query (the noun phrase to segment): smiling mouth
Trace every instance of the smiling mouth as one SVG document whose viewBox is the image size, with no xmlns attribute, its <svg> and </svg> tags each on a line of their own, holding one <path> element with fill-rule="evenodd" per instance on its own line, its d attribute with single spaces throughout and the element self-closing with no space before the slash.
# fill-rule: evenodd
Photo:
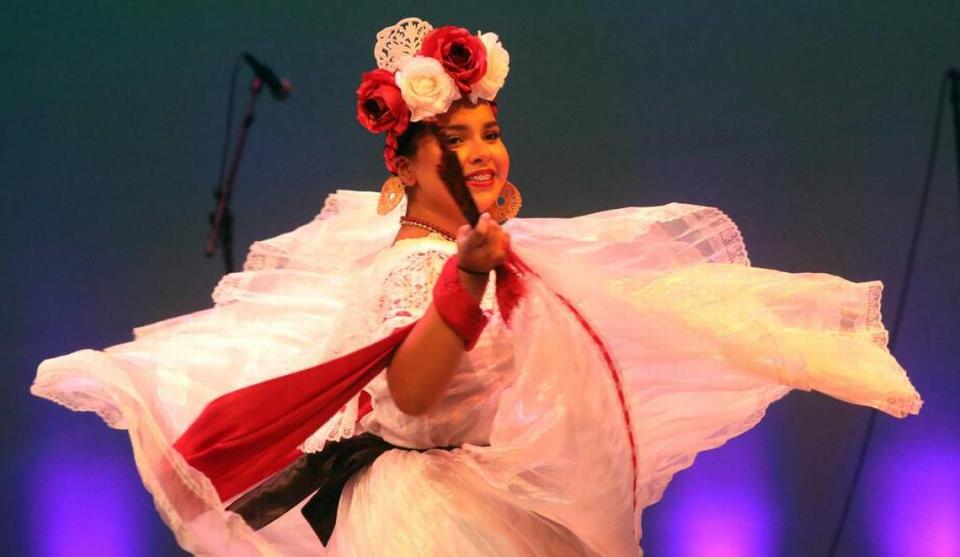
<svg viewBox="0 0 960 557">
<path fill-rule="evenodd" d="M 472 187 L 479 188 L 486 188 L 494 186 L 495 173 L 491 172 L 481 172 L 483 173 L 478 173 L 465 177 L 466 184 Z"/>
</svg>

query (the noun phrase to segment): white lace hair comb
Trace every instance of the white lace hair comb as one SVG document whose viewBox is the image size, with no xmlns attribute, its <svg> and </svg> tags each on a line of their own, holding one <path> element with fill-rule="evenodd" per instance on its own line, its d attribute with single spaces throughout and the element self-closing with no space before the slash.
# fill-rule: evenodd
<svg viewBox="0 0 960 557">
<path fill-rule="evenodd" d="M 433 28 L 431 24 L 417 17 L 406 18 L 391 26 L 384 29 L 377 33 L 377 40 L 374 50 L 374 56 L 380 69 L 391 71 L 397 70 L 402 59 L 412 56 L 418 51 L 424 38 Z"/>
</svg>

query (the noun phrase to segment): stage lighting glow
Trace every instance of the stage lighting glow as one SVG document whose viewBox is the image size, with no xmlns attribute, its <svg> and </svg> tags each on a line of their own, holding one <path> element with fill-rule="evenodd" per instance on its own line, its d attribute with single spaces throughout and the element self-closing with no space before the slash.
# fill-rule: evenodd
<svg viewBox="0 0 960 557">
<path fill-rule="evenodd" d="M 667 490 L 663 504 L 668 505 L 670 532 L 658 537 L 667 542 L 657 553 L 681 557 L 758 557 L 778 554 L 779 510 L 770 491 L 771 483 L 764 471 L 767 465 L 760 456 L 765 453 L 763 441 L 754 435 L 719 449 L 719 453 L 700 455 L 693 469 L 679 474 Z"/>
<path fill-rule="evenodd" d="M 878 542 L 870 553 L 879 557 L 954 557 L 960 554 L 960 444 L 955 440 L 932 441 L 904 442 L 887 446 L 871 465 L 867 492 L 863 498 L 867 505 L 867 518 L 872 535 L 868 538 Z"/>
<path fill-rule="evenodd" d="M 770 544 L 770 521 L 764 497 L 749 486 L 734 486 L 724 489 L 703 485 L 704 495 L 688 498 L 683 503 L 682 515 L 687 517 L 682 538 L 676 542 L 680 550 L 676 555 L 692 557 L 709 555 L 715 557 L 737 557 L 771 555 Z"/>
<path fill-rule="evenodd" d="M 136 556 L 143 547 L 143 540 L 148 534 L 143 526 L 144 519 L 135 511 L 140 503 L 133 496 L 143 489 L 133 470 L 129 454 L 110 454 L 101 447 L 84 447 L 75 441 L 48 439 L 42 448 L 37 449 L 38 458 L 31 470 L 29 483 L 30 495 L 31 539 L 36 555 L 43 557 L 65 557 L 84 555 Z"/>
</svg>

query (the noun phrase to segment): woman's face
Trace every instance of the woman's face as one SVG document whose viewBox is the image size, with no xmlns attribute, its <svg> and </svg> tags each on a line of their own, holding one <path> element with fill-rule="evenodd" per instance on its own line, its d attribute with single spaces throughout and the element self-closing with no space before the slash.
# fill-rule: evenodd
<svg viewBox="0 0 960 557">
<path fill-rule="evenodd" d="M 482 213 L 494 205 L 507 179 L 510 164 L 508 151 L 501 138 L 499 125 L 489 104 L 483 101 L 476 105 L 464 104 L 439 118 L 437 123 L 441 138 L 458 157 L 469 189 L 478 209 Z M 459 210 L 446 188 L 438 173 L 442 152 L 435 136 L 427 132 L 420 140 L 415 154 L 407 164 L 398 165 L 401 177 L 407 185 L 414 185 L 409 202 L 432 212 L 459 215 Z"/>
</svg>

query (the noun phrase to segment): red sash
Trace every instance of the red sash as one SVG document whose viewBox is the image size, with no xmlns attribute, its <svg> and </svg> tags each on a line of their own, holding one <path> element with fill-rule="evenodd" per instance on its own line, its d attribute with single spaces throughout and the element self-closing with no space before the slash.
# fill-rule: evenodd
<svg viewBox="0 0 960 557">
<path fill-rule="evenodd" d="M 394 331 L 390 336 L 359 350 L 313 367 L 246 387 L 226 394 L 212 401 L 173 445 L 189 464 L 203 473 L 212 481 L 221 499 L 226 501 L 280 470 L 300 456 L 299 445 L 328 420 L 346 403 L 386 367 L 396 348 L 401 344 L 416 323 L 412 323 Z M 367 403 L 364 413 L 370 409 Z"/>
<path fill-rule="evenodd" d="M 301 455 L 298 447 L 389 364 L 392 355 L 414 327 L 415 322 L 396 330 L 389 336 L 359 350 L 318 365 L 230 392 L 213 400 L 173 445 L 188 463 L 210 479 L 222 500 L 226 501 L 254 486 L 291 463 Z M 506 322 L 524 292 L 519 270 L 526 267 L 510 252 L 506 263 L 497 269 L 497 297 L 502 319 Z M 362 399 L 358 418 L 370 410 L 369 397 Z"/>
</svg>

